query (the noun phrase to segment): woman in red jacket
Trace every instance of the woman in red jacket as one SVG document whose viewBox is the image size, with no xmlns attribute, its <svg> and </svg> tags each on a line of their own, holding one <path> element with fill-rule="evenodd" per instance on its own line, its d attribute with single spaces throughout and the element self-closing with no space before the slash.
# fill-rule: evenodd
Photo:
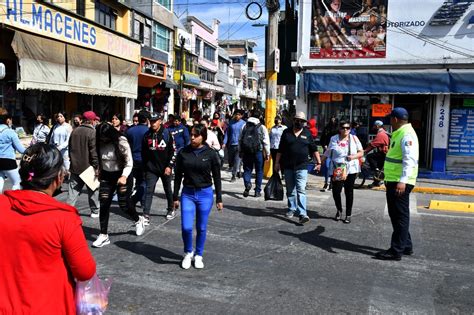
<svg viewBox="0 0 474 315">
<path fill-rule="evenodd" d="M 0 261 L 0 314 L 76 314 L 74 294 L 75 280 L 86 281 L 93 277 L 96 270 L 96 265 L 87 245 L 82 228 L 82 223 L 76 208 L 57 201 L 52 196 L 61 186 L 65 172 L 61 153 L 55 147 L 39 142 L 25 150 L 20 166 L 21 184 L 24 190 L 6 191 L 4 195 L 0 195 L 0 246 L 3 255 Z"/>
</svg>

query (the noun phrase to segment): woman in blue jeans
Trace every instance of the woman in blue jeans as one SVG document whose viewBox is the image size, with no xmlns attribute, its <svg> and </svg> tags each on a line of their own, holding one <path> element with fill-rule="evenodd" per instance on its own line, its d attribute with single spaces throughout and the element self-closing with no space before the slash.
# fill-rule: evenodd
<svg viewBox="0 0 474 315">
<path fill-rule="evenodd" d="M 208 219 L 213 203 L 213 194 L 212 183 L 214 182 L 216 197 L 216 203 L 218 211 L 223 209 L 220 167 L 220 160 L 216 151 L 211 148 L 206 144 L 207 136 L 207 128 L 203 125 L 195 125 L 191 131 L 191 144 L 180 151 L 177 156 L 175 173 L 174 192 L 174 205 L 175 209 L 179 208 L 180 203 L 178 199 L 181 183 L 183 180 L 183 188 L 181 194 L 181 215 L 182 236 L 184 244 L 184 257 L 181 265 L 183 269 L 189 269 L 193 260 L 195 268 L 200 269 L 204 268 L 203 259 L 202 257 L 206 238 L 206 234 Z M 193 223 L 196 215 L 196 231 L 197 229 L 195 252 L 193 249 Z"/>
</svg>

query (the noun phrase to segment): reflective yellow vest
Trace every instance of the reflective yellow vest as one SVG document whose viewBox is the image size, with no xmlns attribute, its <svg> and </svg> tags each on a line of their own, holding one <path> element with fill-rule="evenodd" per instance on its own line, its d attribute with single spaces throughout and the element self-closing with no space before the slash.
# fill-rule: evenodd
<svg viewBox="0 0 474 315">
<path fill-rule="evenodd" d="M 403 160 L 402 141 L 405 135 L 411 134 L 413 140 L 412 147 L 413 145 L 413 150 L 416 154 L 415 158 L 418 162 L 419 154 L 419 146 L 418 139 L 416 133 L 411 124 L 406 124 L 394 132 L 392 134 L 390 142 L 389 150 L 386 156 L 384 166 L 385 181 L 390 182 L 399 182 L 402 174 L 403 166 Z M 413 171 L 408 180 L 408 184 L 415 185 L 418 172 L 418 164 Z"/>
</svg>

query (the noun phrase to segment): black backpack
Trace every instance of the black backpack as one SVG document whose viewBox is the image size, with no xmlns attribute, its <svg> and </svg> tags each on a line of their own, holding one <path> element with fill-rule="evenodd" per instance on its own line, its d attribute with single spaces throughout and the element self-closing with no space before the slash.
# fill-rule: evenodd
<svg viewBox="0 0 474 315">
<path fill-rule="evenodd" d="M 259 124 L 247 123 L 244 128 L 242 132 L 241 145 L 241 152 L 249 154 L 254 154 L 261 150 L 261 139 L 259 130 L 261 125 L 259 122 Z"/>
</svg>

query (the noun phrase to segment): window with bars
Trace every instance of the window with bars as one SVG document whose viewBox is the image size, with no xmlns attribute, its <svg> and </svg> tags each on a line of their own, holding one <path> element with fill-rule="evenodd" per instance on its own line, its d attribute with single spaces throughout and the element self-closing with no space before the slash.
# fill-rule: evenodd
<svg viewBox="0 0 474 315">
<path fill-rule="evenodd" d="M 100 24 L 114 30 L 116 30 L 116 24 L 117 14 L 116 10 L 115 10 L 107 5 L 96 0 L 95 3 L 95 21 Z"/>
<path fill-rule="evenodd" d="M 154 22 L 153 26 L 152 45 L 153 48 L 163 50 L 161 51 L 169 52 L 170 50 L 170 30 L 158 23 Z"/>
</svg>

